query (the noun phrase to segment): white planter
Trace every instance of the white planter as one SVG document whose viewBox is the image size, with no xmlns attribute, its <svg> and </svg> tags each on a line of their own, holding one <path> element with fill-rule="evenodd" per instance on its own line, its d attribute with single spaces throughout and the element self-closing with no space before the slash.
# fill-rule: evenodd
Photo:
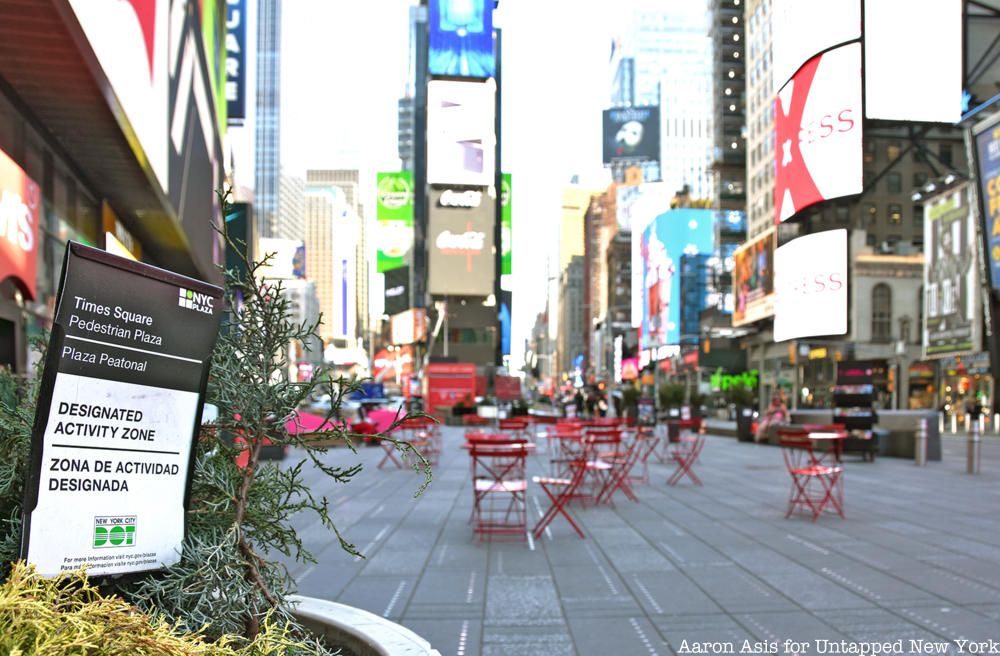
<svg viewBox="0 0 1000 656">
<path fill-rule="evenodd" d="M 333 643 L 341 644 L 360 656 L 442 656 L 428 642 L 407 628 L 364 610 L 327 600 L 291 594 L 287 599 L 293 606 L 293 613 L 298 620 L 318 635 L 328 638 Z"/>
</svg>

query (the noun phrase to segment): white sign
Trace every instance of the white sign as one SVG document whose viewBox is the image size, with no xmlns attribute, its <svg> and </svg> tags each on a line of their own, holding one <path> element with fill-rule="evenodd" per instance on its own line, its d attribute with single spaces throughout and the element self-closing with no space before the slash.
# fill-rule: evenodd
<svg viewBox="0 0 1000 656">
<path fill-rule="evenodd" d="M 844 335 L 847 331 L 848 309 L 848 277 L 847 230 L 841 229 L 811 234 L 793 240 L 775 250 L 775 296 L 774 341 L 778 342 L 803 337 L 833 335 Z"/>
<path fill-rule="evenodd" d="M 482 82 L 435 80 L 428 83 L 427 100 L 427 181 L 432 184 L 441 184 L 490 186 L 495 184 L 495 150 L 496 146 L 495 121 L 496 86 L 493 80 Z"/>
<path fill-rule="evenodd" d="M 805 62 L 815 55 L 836 45 L 859 38 L 861 34 L 861 0 L 772 0 L 771 27 L 772 71 L 774 88 L 781 88 Z M 897 36 L 906 32 L 896 32 Z"/>
</svg>

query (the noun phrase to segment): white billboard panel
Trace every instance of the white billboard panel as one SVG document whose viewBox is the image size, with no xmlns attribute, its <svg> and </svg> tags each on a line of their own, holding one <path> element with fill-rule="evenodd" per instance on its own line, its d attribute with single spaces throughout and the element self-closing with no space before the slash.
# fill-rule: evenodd
<svg viewBox="0 0 1000 656">
<path fill-rule="evenodd" d="M 864 28 L 865 34 L 865 67 L 866 117 L 875 119 L 955 123 L 961 118 L 963 52 L 962 39 L 962 0 L 867 0 L 865 4 Z"/>
<path fill-rule="evenodd" d="M 771 20 L 772 28 L 772 69 L 774 88 L 781 88 L 805 62 L 818 53 L 845 42 L 857 39 L 861 36 L 861 0 L 773 0 Z M 895 44 L 905 32 L 898 32 L 887 43 Z"/>
<path fill-rule="evenodd" d="M 427 112 L 427 180 L 431 184 L 490 186 L 495 184 L 495 82 L 468 82 L 435 80 L 428 83 Z"/>
<path fill-rule="evenodd" d="M 806 235 L 793 240 L 775 250 L 774 299 L 775 316 L 773 329 L 775 342 L 804 337 L 846 334 L 848 327 L 848 276 L 847 229 L 840 229 Z"/>
</svg>

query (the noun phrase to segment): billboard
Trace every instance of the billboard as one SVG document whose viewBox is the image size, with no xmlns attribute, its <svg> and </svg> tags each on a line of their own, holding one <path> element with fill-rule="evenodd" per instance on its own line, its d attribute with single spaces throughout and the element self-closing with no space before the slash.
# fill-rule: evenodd
<svg viewBox="0 0 1000 656">
<path fill-rule="evenodd" d="M 715 246 L 715 218 L 718 213 L 710 209 L 686 209 L 670 210 L 658 216 L 643 231 L 640 245 L 642 293 L 642 324 L 640 328 L 640 349 L 646 349 L 666 345 L 680 344 L 681 304 L 681 257 L 685 255 L 712 254 Z"/>
<path fill-rule="evenodd" d="M 494 241 L 495 201 L 482 190 L 474 189 L 432 188 L 429 193 L 430 203 L 427 239 L 429 270 L 427 289 L 432 295 L 485 296 L 493 293 L 495 273 Z"/>
<path fill-rule="evenodd" d="M 406 266 L 390 270 L 385 272 L 384 299 L 384 313 L 390 315 L 395 315 L 405 311 L 410 307 L 410 267 Z"/>
<path fill-rule="evenodd" d="M 924 260 L 924 328 L 923 341 L 925 357 L 935 357 L 960 354 L 979 350 L 980 302 L 976 261 L 976 233 L 973 216 L 968 199 L 968 184 L 962 184 L 929 200 L 924 206 L 925 255 Z"/>
<path fill-rule="evenodd" d="M 642 235 L 649 224 L 659 215 L 670 208 L 670 204 L 674 191 L 664 182 L 639 184 L 639 194 L 632 201 L 629 219 L 631 223 L 631 281 L 630 320 L 633 328 L 639 328 L 643 321 L 643 280 L 640 274 L 643 265 L 642 248 Z"/>
<path fill-rule="evenodd" d="M 1000 290 L 1000 124 L 1000 114 L 987 122 L 985 126 L 975 126 L 975 151 L 978 176 L 980 207 L 984 221 L 983 228 L 986 238 L 986 249 L 985 258 L 991 287 L 995 290 Z"/>
<path fill-rule="evenodd" d="M 226 0 L 226 24 L 225 91 L 228 120 L 240 123 L 246 118 L 246 71 L 247 23 L 246 0 Z"/>
<path fill-rule="evenodd" d="M 771 229 L 757 239 L 738 248 L 734 254 L 733 289 L 735 300 L 733 315 L 733 327 L 739 326 L 754 322 L 774 315 L 774 255 L 776 240 L 776 229 Z"/>
<path fill-rule="evenodd" d="M 848 278 L 847 229 L 840 229 L 804 235 L 789 242 L 774 251 L 774 342 L 804 337 L 846 334 L 848 327 Z"/>
<path fill-rule="evenodd" d="M 865 2 L 864 19 L 865 116 L 872 119 L 953 123 L 959 122 L 962 113 L 963 29 L 963 2 L 959 0 L 880 0 Z M 898 38 L 905 33 L 906 39 Z"/>
<path fill-rule="evenodd" d="M 651 160 L 660 160 L 660 113 L 657 105 L 647 107 L 615 108 L 603 111 L 603 163 L 608 164 L 616 162 L 625 162 Z"/>
<path fill-rule="evenodd" d="M 783 86 L 805 62 L 818 53 L 843 43 L 861 38 L 861 0 L 772 0 L 771 25 L 772 72 L 775 89 Z M 889 39 L 894 42 L 902 32 L 898 32 Z"/>
<path fill-rule="evenodd" d="M 784 221 L 808 206 L 824 200 L 860 193 L 863 188 L 861 106 L 861 44 L 850 44 L 822 54 L 809 60 L 779 92 L 775 100 L 776 164 L 774 204 L 776 224 Z"/>
<path fill-rule="evenodd" d="M 468 82 L 433 80 L 428 83 L 427 110 L 427 181 L 431 184 L 440 184 L 489 186 L 495 184 L 495 83 L 491 80 L 484 82 Z"/>
<path fill-rule="evenodd" d="M 39 250 L 39 223 L 42 199 L 39 186 L 5 153 L 0 149 L 0 283 L 11 277 L 27 297 L 33 301 L 36 297 L 37 265 Z"/>
<path fill-rule="evenodd" d="M 425 308 L 412 308 L 391 317 L 390 324 L 390 335 L 392 343 L 398 345 L 410 344 L 425 341 L 427 337 L 427 316 Z"/>
<path fill-rule="evenodd" d="M 227 205 L 227 213 L 224 218 L 226 235 L 225 254 L 225 265 L 227 269 L 233 271 L 242 279 L 246 279 L 249 272 L 249 263 L 254 261 L 255 254 L 253 248 L 255 243 L 254 230 L 255 223 L 252 219 L 252 212 L 250 204 L 240 202 Z"/>
<path fill-rule="evenodd" d="M 414 240 L 413 229 L 413 175 L 411 171 L 377 173 L 376 221 L 375 238 L 377 272 L 382 273 L 405 265 L 407 256 L 412 248 Z"/>
<path fill-rule="evenodd" d="M 496 72 L 493 36 L 492 12 L 494 4 L 493 0 L 430 0 L 428 4 L 428 72 L 432 75 L 483 78 L 494 77 Z"/>
<path fill-rule="evenodd" d="M 616 220 L 618 231 L 631 231 L 632 227 L 632 214 L 634 206 L 640 197 L 641 193 L 639 185 L 618 185 L 615 190 L 616 196 Z"/>
<path fill-rule="evenodd" d="M 258 276 L 263 279 L 289 279 L 305 277 L 305 249 L 303 241 L 272 238 L 259 238 L 257 253 L 262 257 L 269 257 L 266 263 L 258 269 Z"/>
<path fill-rule="evenodd" d="M 512 176 L 508 173 L 502 173 L 501 182 L 501 252 L 502 262 L 501 275 L 512 275 Z"/>
</svg>

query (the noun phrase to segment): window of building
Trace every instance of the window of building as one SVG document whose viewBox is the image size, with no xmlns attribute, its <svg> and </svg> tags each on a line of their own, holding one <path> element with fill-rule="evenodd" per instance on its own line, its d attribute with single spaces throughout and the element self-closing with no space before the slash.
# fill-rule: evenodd
<svg viewBox="0 0 1000 656">
<path fill-rule="evenodd" d="M 889 193 L 902 193 L 902 187 L 901 174 L 894 172 L 887 174 L 887 184 Z"/>
<path fill-rule="evenodd" d="M 947 166 L 952 166 L 953 162 L 952 161 L 953 152 L 952 145 L 947 143 L 942 143 L 938 145 L 938 155 L 941 162 Z"/>
<path fill-rule="evenodd" d="M 913 226 L 918 227 L 922 227 L 924 218 L 924 210 L 923 205 L 917 204 L 912 206 L 912 222 Z"/>
<path fill-rule="evenodd" d="M 892 303 L 890 287 L 884 283 L 877 283 L 872 290 L 872 297 L 871 338 L 872 342 L 888 342 L 891 338 L 891 331 Z"/>
<path fill-rule="evenodd" d="M 840 204 L 835 207 L 835 216 L 837 223 L 847 224 L 849 220 L 849 207 L 846 205 L 840 205 Z"/>
<path fill-rule="evenodd" d="M 870 187 L 870 186 L 875 178 L 875 172 L 869 169 L 865 169 L 863 173 L 863 187 L 867 190 L 874 191 L 874 188 Z"/>
<path fill-rule="evenodd" d="M 864 206 L 865 216 L 867 216 L 867 225 L 875 225 L 877 218 L 877 205 L 869 203 Z"/>
<path fill-rule="evenodd" d="M 874 247 L 876 243 L 876 236 L 869 232 L 866 236 L 866 245 L 869 246 Z"/>
<path fill-rule="evenodd" d="M 901 150 L 901 146 L 899 142 L 891 142 L 887 144 L 886 151 L 887 157 L 890 161 L 894 161 L 900 156 Z"/>
<path fill-rule="evenodd" d="M 913 186 L 916 188 L 920 188 L 927 182 L 928 178 L 927 174 L 924 172 L 917 172 L 913 174 Z"/>
<path fill-rule="evenodd" d="M 901 205 L 897 204 L 890 204 L 888 207 L 888 214 L 890 222 L 896 224 L 901 223 L 902 215 L 902 210 Z"/>
<path fill-rule="evenodd" d="M 863 158 L 865 163 L 869 163 L 875 160 L 876 153 L 876 149 L 877 145 L 874 139 L 866 139 L 864 142 L 864 156 Z"/>
</svg>

